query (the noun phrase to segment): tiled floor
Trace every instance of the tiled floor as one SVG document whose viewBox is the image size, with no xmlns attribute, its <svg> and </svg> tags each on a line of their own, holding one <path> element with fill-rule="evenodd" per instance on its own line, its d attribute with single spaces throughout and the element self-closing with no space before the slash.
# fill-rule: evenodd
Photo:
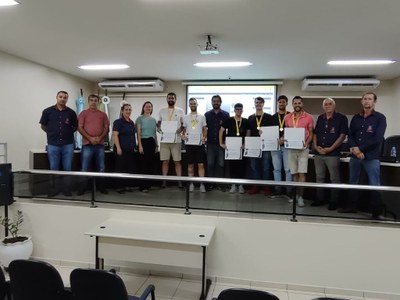
<svg viewBox="0 0 400 300">
<path fill-rule="evenodd" d="M 201 285 L 200 281 L 196 281 L 177 278 L 154 276 L 137 275 L 118 273 L 124 281 L 129 294 L 139 296 L 149 284 L 153 284 L 156 289 L 156 300 L 199 300 Z M 314 293 L 301 291 L 276 289 L 246 285 L 231 284 L 225 283 L 213 283 L 210 288 L 207 298 L 207 300 L 217 297 L 222 290 L 230 288 L 250 288 L 267 291 L 275 295 L 281 300 L 310 300 L 319 297 L 323 297 L 327 296 L 336 297 L 344 299 L 363 299 L 367 300 L 380 299 L 378 298 L 368 298 L 351 296 L 350 298 L 343 295 L 328 294 L 322 293 Z M 69 286 L 69 277 L 70 273 L 73 269 L 72 267 L 56 266 L 62 277 L 66 286 Z"/>
</svg>

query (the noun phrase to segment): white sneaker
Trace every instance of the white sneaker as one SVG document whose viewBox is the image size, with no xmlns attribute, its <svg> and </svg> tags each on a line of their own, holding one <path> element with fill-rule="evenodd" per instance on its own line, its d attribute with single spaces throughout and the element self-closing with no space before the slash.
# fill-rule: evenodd
<svg viewBox="0 0 400 300">
<path fill-rule="evenodd" d="M 229 192 L 231 193 L 235 193 L 236 191 L 236 186 L 233 184 L 232 184 Z"/>
<path fill-rule="evenodd" d="M 300 207 L 304 207 L 305 206 L 303 197 L 302 196 L 299 196 L 298 200 L 297 198 L 297 205 Z"/>
<path fill-rule="evenodd" d="M 293 203 L 293 198 L 292 197 L 288 197 L 288 203 Z"/>
<path fill-rule="evenodd" d="M 243 185 L 239 185 L 239 192 L 240 194 L 244 194 L 245 192 Z"/>
<path fill-rule="evenodd" d="M 206 189 L 203 183 L 202 185 L 201 183 L 200 188 L 200 192 L 202 193 L 206 193 Z"/>
<path fill-rule="evenodd" d="M 189 188 L 189 192 L 193 192 L 194 190 L 194 184 L 192 183 L 190 183 Z"/>
</svg>

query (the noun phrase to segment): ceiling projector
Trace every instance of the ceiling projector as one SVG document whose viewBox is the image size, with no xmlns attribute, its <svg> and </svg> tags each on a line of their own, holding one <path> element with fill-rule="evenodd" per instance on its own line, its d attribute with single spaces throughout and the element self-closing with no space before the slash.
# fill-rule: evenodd
<svg viewBox="0 0 400 300">
<path fill-rule="evenodd" d="M 217 45 L 213 45 L 211 41 L 211 35 L 207 35 L 208 41 L 207 39 L 206 46 L 200 49 L 200 54 L 204 55 L 215 54 L 219 54 L 218 46 Z"/>
</svg>

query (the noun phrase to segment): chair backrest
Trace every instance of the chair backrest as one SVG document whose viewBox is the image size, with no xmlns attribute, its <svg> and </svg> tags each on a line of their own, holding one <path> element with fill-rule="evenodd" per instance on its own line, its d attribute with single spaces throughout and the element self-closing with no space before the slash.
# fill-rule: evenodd
<svg viewBox="0 0 400 300">
<path fill-rule="evenodd" d="M 70 275 L 70 281 L 73 299 L 82 300 L 128 300 L 128 294 L 123 281 L 117 274 L 103 270 L 93 269 L 83 269 L 79 268 L 73 270 Z"/>
<path fill-rule="evenodd" d="M 396 155 L 397 159 L 400 158 L 400 135 L 392 135 L 394 136 L 390 136 L 385 139 L 383 146 L 382 156 L 390 156 L 392 147 L 395 147 L 396 149 Z"/>
<path fill-rule="evenodd" d="M 36 299 L 47 300 L 66 299 L 70 299 L 70 294 L 66 291 L 61 277 L 58 271 L 51 265 L 45 262 L 32 260 L 25 260 L 21 259 L 12 261 L 9 266 L 9 272 L 12 291 L 14 300 Z"/>
<path fill-rule="evenodd" d="M 276 296 L 272 294 L 265 291 L 256 290 L 252 289 L 241 289 L 233 288 L 231 289 L 227 289 L 222 291 L 219 295 L 217 299 L 220 300 L 244 300 L 242 299 L 249 300 L 278 300 L 280 299 Z"/>
<path fill-rule="evenodd" d="M 9 288 L 4 275 L 2 268 L 0 268 L 0 300 L 4 300 L 6 295 L 8 295 L 8 292 Z"/>
</svg>

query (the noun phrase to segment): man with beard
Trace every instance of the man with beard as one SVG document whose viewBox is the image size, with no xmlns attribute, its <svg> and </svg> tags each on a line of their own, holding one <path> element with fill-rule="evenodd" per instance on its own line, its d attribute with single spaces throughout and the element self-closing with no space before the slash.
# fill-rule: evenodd
<svg viewBox="0 0 400 300">
<path fill-rule="evenodd" d="M 285 148 L 284 143 L 284 132 L 285 124 L 284 119 L 288 113 L 286 109 L 288 102 L 288 98 L 284 95 L 280 95 L 277 100 L 277 112 L 272 116 L 273 118 L 274 125 L 279 127 L 279 149 L 275 151 L 271 151 L 274 179 L 276 181 L 282 181 L 282 165 L 285 173 L 285 181 L 292 181 L 292 175 L 290 171 L 288 156 L 288 149 Z M 272 198 L 283 194 L 282 187 L 277 186 L 274 191 L 270 197 Z M 290 188 L 286 188 L 287 195 L 290 195 Z"/>
<path fill-rule="evenodd" d="M 224 177 L 224 149 L 221 148 L 219 144 L 219 131 L 222 124 L 225 120 L 229 118 L 229 113 L 221 109 L 222 98 L 218 95 L 214 95 L 211 100 L 212 105 L 213 109 L 205 113 L 206 122 L 208 127 L 206 144 L 207 164 L 207 177 Z M 213 188 L 210 185 L 209 189 Z"/>
<path fill-rule="evenodd" d="M 181 139 L 180 135 L 183 129 L 182 124 L 182 118 L 185 112 L 180 108 L 175 106 L 176 98 L 176 93 L 168 93 L 167 98 L 168 107 L 162 108 L 159 112 L 158 124 L 157 124 L 159 132 L 161 129 L 161 123 L 164 121 L 176 121 L 177 125 L 176 136 L 174 143 L 160 143 L 160 159 L 162 162 L 162 175 L 168 175 L 169 167 L 169 162 L 171 154 L 174 162 L 175 170 L 177 176 L 182 176 L 181 157 Z M 166 181 L 164 181 L 161 187 L 164 188 L 166 187 Z M 178 185 L 181 190 L 183 187 L 181 182 L 179 182 Z"/>
<path fill-rule="evenodd" d="M 358 184 L 361 170 L 363 167 L 368 177 L 368 181 L 369 185 L 380 186 L 380 152 L 387 124 L 385 115 L 374 110 L 377 100 L 377 96 L 372 92 L 367 92 L 362 97 L 361 103 L 364 109 L 353 117 L 350 124 L 348 140 L 352 156 L 349 163 L 349 184 Z M 378 218 L 382 208 L 380 195 L 379 192 L 374 191 L 370 193 L 371 199 L 371 210 L 373 218 Z M 350 190 L 348 206 L 338 211 L 342 213 L 352 213 L 357 212 L 357 206 L 358 190 Z"/>
<path fill-rule="evenodd" d="M 186 142 L 187 140 L 186 149 L 188 168 L 188 177 L 194 177 L 194 164 L 197 164 L 199 177 L 204 177 L 205 175 L 204 162 L 205 164 L 205 148 L 204 144 L 207 133 L 207 126 L 205 116 L 198 114 L 197 109 L 198 104 L 196 98 L 190 98 L 189 101 L 190 113 L 183 117 L 183 132 L 182 137 Z M 202 182 L 200 185 L 200 190 L 203 194 L 207 191 L 203 183 Z M 194 191 L 194 184 L 190 183 L 189 187 L 189 191 L 192 192 Z M 197 144 L 188 144 L 192 142 Z M 193 141 L 191 141 L 191 137 L 193 137 Z"/>
<path fill-rule="evenodd" d="M 305 182 L 308 165 L 308 161 L 309 147 L 313 137 L 313 119 L 311 115 L 304 111 L 303 106 L 303 98 L 300 96 L 295 96 L 292 101 L 292 105 L 294 110 L 293 112 L 286 115 L 285 119 L 285 124 L 287 128 L 305 128 L 305 133 L 303 149 L 289 149 L 289 160 L 290 170 L 293 176 L 293 180 L 296 182 Z M 303 193 L 303 188 L 298 188 L 296 197 L 298 206 L 303 208 L 304 204 Z"/>
<path fill-rule="evenodd" d="M 56 104 L 49 107 L 43 110 L 41 118 L 39 122 L 43 131 L 45 131 L 47 135 L 47 152 L 51 171 L 52 170 L 59 170 L 61 164 L 64 171 L 71 171 L 74 152 L 74 133 L 78 127 L 78 121 L 76 113 L 71 109 L 66 106 L 68 99 L 68 93 L 64 91 L 59 91 L 56 96 Z M 64 196 L 72 196 L 68 180 L 64 183 L 60 182 L 56 179 L 52 180 L 52 184 L 47 197 L 55 197 L 60 191 L 62 188 Z"/>
</svg>

